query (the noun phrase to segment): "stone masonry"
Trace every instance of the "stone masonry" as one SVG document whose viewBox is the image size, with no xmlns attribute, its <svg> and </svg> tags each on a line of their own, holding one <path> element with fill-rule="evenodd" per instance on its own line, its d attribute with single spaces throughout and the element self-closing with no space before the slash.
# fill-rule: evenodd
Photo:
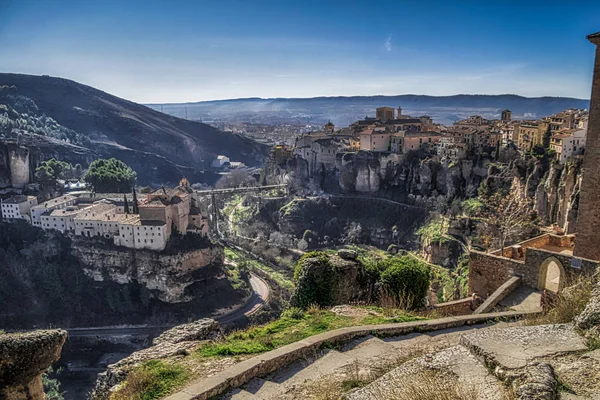
<svg viewBox="0 0 600 400">
<path fill-rule="evenodd" d="M 581 187 L 577 225 L 577 237 L 574 256 L 595 260 L 600 260 L 600 246 L 598 242 L 598 225 L 600 221 L 600 106 L 600 31 L 587 37 L 589 41 L 596 45 L 596 51 L 593 78 L 586 147 L 583 165 L 584 172 Z"/>
</svg>

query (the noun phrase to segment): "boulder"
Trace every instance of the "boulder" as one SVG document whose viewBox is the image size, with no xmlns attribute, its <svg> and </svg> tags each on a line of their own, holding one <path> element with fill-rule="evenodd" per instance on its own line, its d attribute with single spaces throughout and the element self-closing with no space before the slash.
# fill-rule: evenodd
<svg viewBox="0 0 600 400">
<path fill-rule="evenodd" d="M 63 330 L 42 330 L 33 332 L 10 334 L 0 334 L 0 399 L 9 400 L 42 400 L 46 398 L 42 386 L 42 376 L 49 366 L 60 358 L 62 348 L 67 336 L 67 332 Z"/>
<path fill-rule="evenodd" d="M 154 346 L 164 343 L 171 343 L 176 344 L 184 341 L 215 340 L 221 338 L 223 334 L 222 328 L 218 322 L 209 318 L 205 318 L 194 322 L 177 326 L 164 332 L 152 341 Z"/>
<path fill-rule="evenodd" d="M 339 257 L 345 260 L 356 260 L 358 256 L 358 254 L 356 251 L 347 249 L 342 249 L 337 252 Z"/>
</svg>

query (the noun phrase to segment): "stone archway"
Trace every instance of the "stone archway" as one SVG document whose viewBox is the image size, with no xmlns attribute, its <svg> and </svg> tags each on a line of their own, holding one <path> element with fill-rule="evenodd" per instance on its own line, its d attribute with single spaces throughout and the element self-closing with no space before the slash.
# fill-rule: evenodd
<svg viewBox="0 0 600 400">
<path fill-rule="evenodd" d="M 561 262 L 555 257 L 547 257 L 541 264 L 539 269 L 538 288 L 541 291 L 546 289 L 557 294 L 564 286 L 566 276 L 566 272 Z"/>
</svg>

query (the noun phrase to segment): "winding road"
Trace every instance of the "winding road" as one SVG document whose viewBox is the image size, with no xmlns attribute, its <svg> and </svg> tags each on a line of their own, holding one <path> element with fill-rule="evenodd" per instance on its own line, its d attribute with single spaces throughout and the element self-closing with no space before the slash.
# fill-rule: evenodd
<svg viewBox="0 0 600 400">
<path fill-rule="evenodd" d="M 220 324 L 228 324 L 249 316 L 260 310 L 268 300 L 270 296 L 270 289 L 267 283 L 255 274 L 250 273 L 250 283 L 253 290 L 253 293 L 246 303 L 239 308 L 228 313 L 215 318 Z M 101 327 L 79 328 L 67 329 L 69 337 L 96 336 L 140 335 L 146 334 L 150 334 L 170 328 L 176 325 L 160 326 L 154 326 L 141 325 L 137 326 L 115 327 Z"/>
</svg>

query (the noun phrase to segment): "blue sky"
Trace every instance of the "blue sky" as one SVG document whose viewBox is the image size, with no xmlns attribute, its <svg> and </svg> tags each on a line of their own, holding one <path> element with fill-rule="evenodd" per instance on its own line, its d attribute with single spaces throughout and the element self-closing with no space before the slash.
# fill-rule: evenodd
<svg viewBox="0 0 600 400">
<path fill-rule="evenodd" d="M 461 93 L 513 93 L 529 96 L 553 95 L 589 98 L 594 49 L 584 36 L 600 30 L 600 1 L 484 0 L 413 1 L 307 0 L 134 1 L 122 0 L 75 1 L 63 0 L 0 0 L 0 71 L 59 76 L 75 80 L 137 102 L 179 102 L 246 97 L 307 97 L 340 95 L 407 94 L 451 95 Z"/>
</svg>

